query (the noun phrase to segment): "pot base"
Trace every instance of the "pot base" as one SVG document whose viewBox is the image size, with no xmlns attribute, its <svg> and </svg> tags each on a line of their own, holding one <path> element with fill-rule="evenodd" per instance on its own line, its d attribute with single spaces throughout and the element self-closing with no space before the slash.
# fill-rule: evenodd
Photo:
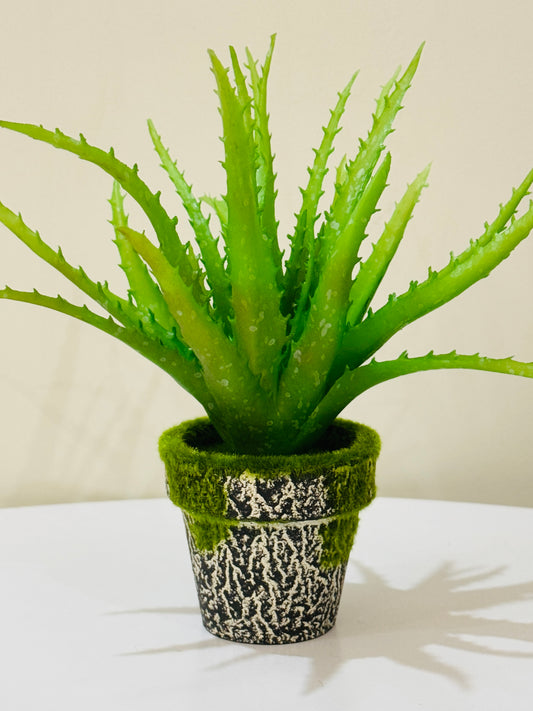
<svg viewBox="0 0 533 711">
<path fill-rule="evenodd" d="M 282 644 L 299 642 L 315 638 L 328 632 L 335 624 L 345 573 L 345 564 L 327 568 L 321 565 L 322 547 L 318 531 L 323 522 L 313 521 L 288 524 L 252 524 L 247 522 L 231 528 L 231 534 L 212 552 L 199 551 L 187 525 L 188 539 L 204 627 L 211 633 L 226 640 L 251 644 Z M 186 524 L 190 523 L 190 517 L 185 515 Z M 306 555 L 302 561 L 302 550 Z"/>
</svg>

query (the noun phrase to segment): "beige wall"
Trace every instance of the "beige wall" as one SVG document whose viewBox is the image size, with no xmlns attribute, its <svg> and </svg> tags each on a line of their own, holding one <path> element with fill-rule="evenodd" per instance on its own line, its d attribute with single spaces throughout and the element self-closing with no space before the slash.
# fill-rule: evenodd
<svg viewBox="0 0 533 711">
<path fill-rule="evenodd" d="M 229 42 L 263 56 L 271 32 L 279 33 L 271 80 L 271 112 L 280 191 L 278 211 L 283 231 L 289 231 L 306 169 L 329 109 L 353 69 L 361 68 L 338 148 L 346 151 L 365 130 L 380 84 L 426 40 L 422 64 L 390 141 L 393 157 L 391 184 L 380 224 L 406 184 L 428 161 L 433 161 L 430 189 L 426 190 L 385 289 L 403 291 L 411 278 L 424 278 L 428 266 L 443 266 L 451 249 L 459 253 L 533 165 L 532 119 L 533 111 L 533 5 L 530 1 L 384 0 L 165 1 L 94 0 L 90 3 L 62 0 L 30 1 L 4 11 L 0 25 L 2 117 L 83 133 L 95 144 L 113 147 L 126 162 L 138 161 L 148 183 L 165 185 L 144 124 L 151 116 L 199 192 L 222 191 L 220 127 L 205 48 L 223 51 Z M 162 468 L 155 451 L 158 434 L 170 424 L 201 413 L 200 406 L 165 375 L 132 351 L 92 329 L 43 310 L 4 301 L 0 303 L 0 390 L 1 396 L 0 505 L 163 495 Z M 374 389 L 352 404 L 344 414 L 376 427 L 384 443 L 379 473 L 380 494 L 533 505 L 533 381 L 500 375 L 458 371 L 413 375 Z M 91 165 L 4 131 L 0 135 L 0 200 L 17 210 L 53 244 L 61 244 L 67 257 L 118 288 L 121 283 L 108 223 L 110 181 Z M 533 236 L 496 273 L 453 303 L 397 335 L 385 353 L 457 350 L 533 360 Z M 0 283 L 75 296 L 74 292 L 2 228 L 0 235 Z M 165 188 L 165 204 L 172 204 L 172 192 Z"/>
</svg>

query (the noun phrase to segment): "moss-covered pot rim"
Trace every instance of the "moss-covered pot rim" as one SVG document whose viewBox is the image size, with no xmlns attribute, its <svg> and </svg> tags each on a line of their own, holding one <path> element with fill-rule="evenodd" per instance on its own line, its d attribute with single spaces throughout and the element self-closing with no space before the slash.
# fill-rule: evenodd
<svg viewBox="0 0 533 711">
<path fill-rule="evenodd" d="M 163 433 L 160 439 L 160 453 L 165 464 L 169 499 L 196 519 L 222 522 L 236 519 L 265 521 L 314 520 L 325 517 L 350 515 L 368 505 L 376 495 L 375 466 L 380 447 L 380 438 L 370 427 L 344 420 L 335 420 L 314 452 L 280 456 L 239 454 L 220 451 L 220 439 L 207 417 L 183 423 Z M 259 503 L 260 508 L 265 510 L 258 510 L 252 502 Z"/>
<path fill-rule="evenodd" d="M 317 471 L 322 473 L 341 467 L 369 461 L 375 462 L 381 449 L 381 442 L 378 434 L 366 425 L 339 418 L 334 421 L 313 449 L 303 453 L 275 455 L 269 454 L 253 455 L 224 451 L 222 440 L 207 417 L 186 421 L 163 432 L 159 441 L 159 452 L 162 459 L 168 466 L 172 461 L 193 464 L 203 470 L 214 470 L 226 476 L 240 476 L 243 472 L 262 478 L 274 478 L 278 476 L 287 476 L 298 479 L 316 476 Z"/>
</svg>

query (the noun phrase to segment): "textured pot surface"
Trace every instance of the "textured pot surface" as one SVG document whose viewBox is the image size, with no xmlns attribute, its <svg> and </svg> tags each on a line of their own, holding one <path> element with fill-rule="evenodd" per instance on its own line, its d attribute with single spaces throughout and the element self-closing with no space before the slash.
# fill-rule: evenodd
<svg viewBox="0 0 533 711">
<path fill-rule="evenodd" d="M 197 420 L 172 429 L 162 435 L 160 446 L 161 455 L 166 465 L 169 496 L 183 511 L 204 626 L 213 634 L 232 641 L 269 644 L 303 641 L 324 634 L 334 625 L 339 604 L 347 561 L 358 523 L 358 512 L 375 497 L 374 472 L 380 441 L 373 430 L 338 419 L 316 453 L 277 457 L 235 455 L 218 451 L 216 434 L 206 420 Z"/>
<path fill-rule="evenodd" d="M 209 631 L 225 638 L 240 642 L 275 643 L 301 641 L 326 633 L 335 622 L 346 565 L 321 566 L 322 544 L 320 529 L 328 520 L 321 515 L 319 502 L 325 502 L 326 492 L 319 482 L 313 482 L 312 492 L 302 491 L 287 477 L 270 481 L 255 479 L 246 474 L 237 479 L 228 478 L 225 484 L 228 498 L 228 516 L 245 519 L 231 527 L 231 534 L 217 545 L 214 551 L 199 551 L 192 533 L 194 526 L 187 525 L 189 542 L 204 624 Z M 190 514 L 185 515 L 186 524 L 192 523 Z M 357 522 L 356 516 L 353 521 L 354 529 Z"/>
</svg>

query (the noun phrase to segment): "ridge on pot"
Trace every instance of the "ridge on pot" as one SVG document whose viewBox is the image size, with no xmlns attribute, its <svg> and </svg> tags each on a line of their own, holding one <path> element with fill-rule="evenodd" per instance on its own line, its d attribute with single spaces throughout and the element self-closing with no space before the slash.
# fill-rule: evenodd
<svg viewBox="0 0 533 711">
<path fill-rule="evenodd" d="M 357 527 L 359 510 L 368 505 L 375 496 L 375 466 L 380 447 L 379 435 L 366 426 L 337 419 L 313 451 L 299 455 L 263 456 L 233 454 L 225 451 L 217 432 L 205 417 L 168 430 L 160 439 L 160 454 L 165 463 L 169 497 L 183 512 L 203 622 L 207 630 L 220 637 L 239 642 L 274 644 L 303 641 L 322 635 L 334 626 L 348 559 Z"/>
</svg>

